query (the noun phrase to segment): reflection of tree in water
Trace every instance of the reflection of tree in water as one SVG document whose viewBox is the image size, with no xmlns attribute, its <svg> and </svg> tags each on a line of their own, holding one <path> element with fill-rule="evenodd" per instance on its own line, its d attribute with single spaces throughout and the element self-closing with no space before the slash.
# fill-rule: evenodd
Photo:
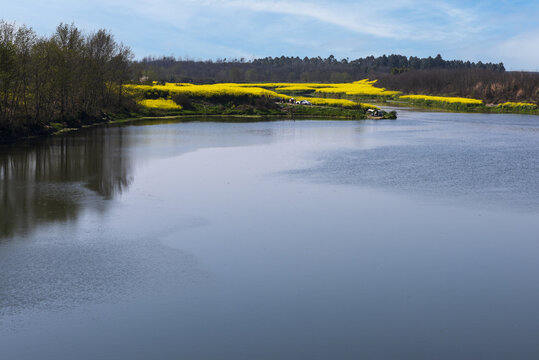
<svg viewBox="0 0 539 360">
<path fill-rule="evenodd" d="M 80 133 L 46 139 L 29 144 L 22 144 L 0 148 L 0 238 L 30 231 L 40 224 L 52 222 L 74 220 L 85 208 L 93 208 L 102 212 L 107 204 L 101 199 L 111 199 L 129 186 L 132 180 L 130 159 L 128 155 L 127 137 L 122 136 L 122 128 L 95 128 Z"/>
</svg>

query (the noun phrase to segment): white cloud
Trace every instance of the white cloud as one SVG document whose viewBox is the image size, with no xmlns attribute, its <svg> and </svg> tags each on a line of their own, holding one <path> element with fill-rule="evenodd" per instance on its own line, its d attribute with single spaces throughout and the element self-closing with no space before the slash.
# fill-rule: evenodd
<svg viewBox="0 0 539 360">
<path fill-rule="evenodd" d="M 536 70 L 539 59 L 539 26 L 535 20 L 539 14 L 539 6 L 532 2 L 515 7 L 510 2 L 470 2 L 447 0 L 301 0 L 295 1 L 273 0 L 83 0 L 72 2 L 65 0 L 51 0 L 45 4 L 36 0 L 29 0 L 21 2 L 6 2 L 2 7 L 2 17 L 6 20 L 31 25 L 41 34 L 51 33 L 60 21 L 75 23 L 88 31 L 100 28 L 110 29 L 122 41 L 136 49 L 138 57 L 150 54 L 171 54 L 196 57 L 251 57 L 251 54 L 277 56 L 282 54 L 304 56 L 312 56 L 333 54 L 344 57 L 354 57 L 372 54 L 395 53 L 424 56 L 440 53 L 445 57 L 455 57 L 467 60 L 503 61 L 508 68 L 524 68 Z"/>
<path fill-rule="evenodd" d="M 539 71 L 539 30 L 535 30 L 537 31 L 520 34 L 502 42 L 494 48 L 495 52 L 501 55 L 503 58 L 508 60 L 512 64 L 513 70 L 519 70 L 526 69 L 535 71 Z"/>
<path fill-rule="evenodd" d="M 341 28 L 350 32 L 383 38 L 417 40 L 458 40 L 478 31 L 478 22 L 473 10 L 454 7 L 444 2 L 418 1 L 401 1 L 395 0 L 374 2 L 370 1 L 339 2 L 335 1 L 318 1 L 248 0 L 182 0 L 178 1 L 156 0 L 135 0 L 128 3 L 118 0 L 114 0 L 116 4 L 124 4 L 126 9 L 137 11 L 140 15 L 147 16 L 181 29 L 188 30 L 189 25 L 196 27 L 196 22 L 211 19 L 215 25 L 232 20 L 241 22 L 250 18 L 249 13 L 263 13 L 311 19 L 317 22 Z M 270 18 L 267 23 L 278 21 Z M 313 22 L 313 32 L 316 33 L 315 24 Z"/>
<path fill-rule="evenodd" d="M 343 11 L 342 7 L 336 6 L 319 5 L 311 3 L 305 2 L 265 1 L 232 0 L 223 3 L 225 7 L 233 7 L 260 12 L 266 12 L 296 16 L 311 18 L 329 24 L 336 25 L 349 30 L 360 33 L 383 37 L 401 37 L 403 33 L 397 31 L 390 25 L 385 24 L 382 26 L 374 19 L 362 13 L 358 14 L 354 11 Z"/>
<path fill-rule="evenodd" d="M 271 13 L 310 18 L 320 22 L 337 26 L 355 33 L 395 39 L 428 40 L 442 40 L 462 38 L 478 30 L 477 21 L 473 11 L 455 7 L 443 2 L 419 1 L 387 1 L 381 2 L 363 1 L 351 3 L 302 1 L 262 0 L 255 1 L 247 0 L 202 0 L 208 6 L 216 6 Z"/>
</svg>

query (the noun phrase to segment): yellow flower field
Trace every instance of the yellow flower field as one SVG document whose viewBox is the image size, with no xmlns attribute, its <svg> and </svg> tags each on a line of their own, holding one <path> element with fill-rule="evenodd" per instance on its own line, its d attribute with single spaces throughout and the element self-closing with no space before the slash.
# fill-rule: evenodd
<svg viewBox="0 0 539 360">
<path fill-rule="evenodd" d="M 538 108 L 537 104 L 532 103 L 514 102 L 507 102 L 497 105 L 498 108 L 510 110 L 513 109 L 534 110 Z"/>
<path fill-rule="evenodd" d="M 315 93 L 324 94 L 341 94 L 353 96 L 378 96 L 389 97 L 394 96 L 401 93 L 397 91 L 389 91 L 384 88 L 375 87 L 374 85 L 377 80 L 372 80 L 364 79 L 353 83 L 333 84 L 327 84 L 326 87 L 318 88 Z"/>
<path fill-rule="evenodd" d="M 320 88 L 327 87 L 332 85 L 336 85 L 338 84 L 318 83 L 244 83 L 242 84 L 235 84 L 233 85 L 244 87 L 254 87 L 271 88 L 294 87 Z"/>
<path fill-rule="evenodd" d="M 274 90 L 277 91 L 314 91 L 316 88 L 309 86 L 297 85 L 299 86 L 284 86 L 278 87 Z"/>
<path fill-rule="evenodd" d="M 169 110 L 181 110 L 182 108 L 181 106 L 176 104 L 173 100 L 168 99 L 168 100 L 160 98 L 158 99 L 145 99 L 138 102 L 141 105 L 148 108 L 160 109 Z"/>
<path fill-rule="evenodd" d="M 483 104 L 482 100 L 466 98 L 458 97 L 446 97 L 438 96 L 416 95 L 405 95 L 400 97 L 400 99 L 408 99 L 413 101 L 416 100 L 427 102 L 437 102 L 451 104 L 479 105 Z"/>
<path fill-rule="evenodd" d="M 331 84 L 309 83 L 258 83 L 252 84 L 224 83 L 208 85 L 198 85 L 187 83 L 171 83 L 159 84 L 155 82 L 151 85 L 124 85 L 125 90 L 139 98 L 139 103 L 146 107 L 153 108 L 178 110 L 182 108 L 169 99 L 175 95 L 183 94 L 189 97 L 207 99 L 223 97 L 269 97 L 287 100 L 293 96 L 279 92 L 294 91 L 313 91 L 316 97 L 294 97 L 296 101 L 307 100 L 314 105 L 347 107 L 346 108 L 378 109 L 375 105 L 361 103 L 347 99 L 331 97 L 332 94 L 337 97 L 348 96 L 395 97 L 401 92 L 387 90 L 375 86 L 376 80 L 363 79 L 352 83 L 335 83 Z M 422 103 L 426 105 L 435 104 L 450 108 L 461 109 L 466 107 L 483 105 L 482 100 L 469 98 L 420 95 L 401 95 L 397 98 L 415 103 Z M 532 103 L 514 102 L 507 102 L 496 106 L 500 111 L 523 110 L 538 110 L 537 105 Z"/>
<path fill-rule="evenodd" d="M 188 85 L 171 83 L 167 83 L 164 85 L 125 85 L 126 91 L 135 94 L 143 94 L 149 91 L 152 91 L 166 93 L 170 96 L 176 94 L 184 94 L 191 97 L 202 97 L 209 98 L 219 96 L 279 96 L 276 92 L 258 87 L 245 87 L 234 84 L 195 85 Z"/>
<path fill-rule="evenodd" d="M 197 85 L 185 83 L 166 83 L 163 85 L 158 84 L 148 85 L 125 85 L 124 87 L 127 92 L 142 98 L 159 98 L 155 100 L 146 99 L 138 102 L 147 107 L 159 108 L 178 109 L 172 100 L 163 100 L 178 94 L 183 94 L 190 97 L 201 98 L 226 97 L 226 96 L 237 97 L 241 96 L 258 97 L 266 96 L 288 100 L 292 96 L 280 93 L 277 91 L 296 90 L 314 90 L 319 86 L 348 86 L 351 84 L 300 84 L 280 83 L 246 84 L 226 83 L 207 85 Z M 351 108 L 360 108 L 365 109 L 378 107 L 368 104 L 362 104 L 351 100 L 343 99 L 312 97 L 295 97 L 296 101 L 306 100 L 310 101 L 313 105 L 337 106 Z M 364 87 L 373 87 L 370 85 L 360 85 Z"/>
<path fill-rule="evenodd" d="M 190 96 L 197 96 L 210 97 L 218 95 L 232 95 L 271 96 L 279 96 L 278 91 L 291 91 L 314 90 L 319 94 L 337 94 L 356 95 L 379 96 L 391 96 L 399 94 L 399 92 L 393 91 L 388 91 L 383 88 L 374 87 L 375 80 L 364 79 L 353 83 L 339 83 L 331 84 L 309 83 L 263 83 L 249 84 L 227 83 L 208 85 L 196 85 L 185 83 L 167 83 L 163 85 L 156 84 L 150 85 L 125 85 L 126 90 L 135 93 L 151 90 L 166 91 L 173 93 L 183 93 Z"/>
</svg>

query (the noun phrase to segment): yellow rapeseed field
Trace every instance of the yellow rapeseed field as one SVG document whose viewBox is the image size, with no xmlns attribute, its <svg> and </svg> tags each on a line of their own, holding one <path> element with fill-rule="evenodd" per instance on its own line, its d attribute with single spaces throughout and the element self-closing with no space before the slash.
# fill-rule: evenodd
<svg viewBox="0 0 539 360">
<path fill-rule="evenodd" d="M 332 86 L 343 88 L 347 86 L 352 86 L 356 90 L 360 87 L 377 89 L 370 92 L 373 94 L 385 90 L 372 87 L 372 83 L 365 80 L 351 84 L 317 84 L 303 83 L 305 84 L 281 83 L 241 84 L 231 83 L 224 83 L 208 85 L 197 85 L 186 83 L 171 83 L 147 85 L 125 85 L 124 87 L 127 92 L 142 98 L 159 98 L 155 100 L 146 99 L 138 102 L 147 107 L 159 108 L 178 109 L 177 106 L 170 98 L 178 94 L 183 94 L 190 97 L 201 98 L 207 98 L 228 96 L 237 97 L 241 96 L 258 97 L 264 96 L 288 100 L 292 96 L 280 93 L 277 91 L 315 90 L 322 86 L 328 88 Z M 307 100 L 315 105 L 338 106 L 352 108 L 361 108 L 365 109 L 378 107 L 370 104 L 362 104 L 351 100 L 343 99 L 312 97 L 294 97 L 296 101 Z"/>
<path fill-rule="evenodd" d="M 193 97 L 204 97 L 209 98 L 219 96 L 277 96 L 277 93 L 269 90 L 258 87 L 245 87 L 234 84 L 195 85 L 188 85 L 171 83 L 167 83 L 164 85 L 126 85 L 125 87 L 126 91 L 136 94 L 142 94 L 153 91 L 167 93 L 168 95 L 183 94 Z"/>
<path fill-rule="evenodd" d="M 331 84 L 326 84 L 327 87 L 317 88 L 316 93 L 323 94 L 341 94 L 355 96 L 378 96 L 389 97 L 394 96 L 401 93 L 397 91 L 389 91 L 384 88 L 375 87 L 374 85 L 377 80 L 372 80 L 364 79 L 353 83 Z"/>
<path fill-rule="evenodd" d="M 277 91 L 314 91 L 316 88 L 308 86 L 305 86 L 299 85 L 297 86 L 284 86 L 278 87 L 274 90 Z"/>
<path fill-rule="evenodd" d="M 182 94 L 194 98 L 235 97 L 271 97 L 286 100 L 291 99 L 291 95 L 280 93 L 289 91 L 306 92 L 312 91 L 319 97 L 294 97 L 296 101 L 307 100 L 314 105 L 348 107 L 346 108 L 378 109 L 373 105 L 334 97 L 349 96 L 382 97 L 395 97 L 412 102 L 423 103 L 427 105 L 436 103 L 450 107 L 460 108 L 464 106 L 474 106 L 484 104 L 481 100 L 468 98 L 419 95 L 402 95 L 397 91 L 391 91 L 375 86 L 376 80 L 363 79 L 352 83 L 255 83 L 248 84 L 232 83 L 223 83 L 207 85 L 197 85 L 189 83 L 169 83 L 161 84 L 155 81 L 150 85 L 124 85 L 125 91 L 137 96 L 141 105 L 151 108 L 180 110 L 181 106 L 170 99 L 175 95 Z M 507 102 L 496 106 L 502 111 L 521 110 L 537 110 L 538 106 L 532 103 L 514 102 Z"/>
<path fill-rule="evenodd" d="M 537 104 L 532 103 L 514 102 L 506 102 L 501 104 L 500 104 L 496 107 L 500 108 L 505 109 L 519 109 L 534 110 L 538 108 Z"/>
<path fill-rule="evenodd" d="M 391 96 L 399 94 L 399 92 L 384 90 L 386 89 L 373 86 L 376 80 L 371 81 L 366 79 L 351 83 L 339 83 L 331 84 L 309 83 L 263 83 L 249 84 L 227 83 L 208 85 L 196 85 L 185 83 L 167 83 L 163 85 L 156 84 L 150 85 L 125 85 L 126 90 L 135 93 L 144 92 L 150 90 L 167 91 L 171 94 L 182 93 L 191 96 L 195 96 L 210 97 L 220 95 L 231 95 L 272 96 L 279 97 L 278 90 L 289 91 L 314 90 L 320 94 L 335 94 L 381 96 Z"/>
<path fill-rule="evenodd" d="M 244 84 L 235 84 L 236 86 L 247 87 L 254 87 L 271 88 L 294 87 L 299 87 L 318 88 L 327 87 L 336 84 L 320 83 L 248 83 Z"/>
<path fill-rule="evenodd" d="M 160 98 L 158 99 L 146 99 L 139 101 L 139 104 L 146 107 L 151 108 L 159 109 L 172 110 L 181 110 L 182 108 L 181 106 L 176 104 L 173 100 Z"/>
<path fill-rule="evenodd" d="M 400 99 L 408 99 L 413 101 L 416 100 L 427 102 L 436 102 L 452 104 L 480 105 L 483 103 L 482 100 L 466 98 L 458 97 L 446 97 L 438 96 L 416 95 L 405 95 L 400 97 Z"/>
</svg>

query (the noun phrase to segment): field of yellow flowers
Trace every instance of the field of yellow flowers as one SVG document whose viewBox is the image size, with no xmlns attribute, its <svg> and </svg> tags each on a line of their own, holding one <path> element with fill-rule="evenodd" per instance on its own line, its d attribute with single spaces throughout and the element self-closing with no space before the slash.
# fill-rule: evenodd
<svg viewBox="0 0 539 360">
<path fill-rule="evenodd" d="M 144 99 L 139 101 L 139 104 L 145 107 L 150 108 L 158 109 L 175 110 L 181 110 L 182 108 L 181 106 L 176 104 L 173 100 L 160 98 L 158 99 Z"/>
<path fill-rule="evenodd" d="M 171 110 L 180 110 L 181 106 L 175 104 L 173 98 L 178 95 L 183 95 L 191 99 L 207 101 L 218 103 L 225 103 L 264 97 L 268 98 L 279 99 L 286 101 L 293 97 L 298 101 L 307 100 L 314 105 L 366 110 L 370 108 L 377 109 L 375 105 L 359 102 L 364 99 L 385 100 L 392 99 L 421 106 L 446 108 L 455 110 L 470 111 L 493 111 L 506 112 L 529 111 L 533 112 L 538 110 L 537 104 L 508 102 L 487 108 L 481 100 L 461 97 L 430 96 L 424 95 L 403 95 L 397 91 L 392 91 L 376 86 L 376 80 L 363 79 L 352 83 L 255 83 L 251 84 L 225 83 L 206 85 L 198 85 L 187 83 L 168 83 L 160 84 L 155 82 L 151 85 L 124 85 L 125 91 L 135 96 L 140 105 L 149 108 Z"/>
<path fill-rule="evenodd" d="M 506 102 L 501 104 L 497 105 L 497 109 L 501 111 L 505 111 L 509 112 L 517 110 L 526 111 L 535 110 L 539 109 L 537 105 L 533 103 L 513 102 Z"/>
<path fill-rule="evenodd" d="M 447 97 L 437 96 L 415 95 L 405 95 L 400 97 L 400 99 L 409 100 L 412 102 L 435 103 L 459 104 L 470 105 L 481 105 L 484 103 L 480 100 L 476 99 L 465 98 L 459 97 Z"/>
<path fill-rule="evenodd" d="M 124 85 L 125 91 L 135 96 L 140 104 L 146 107 L 168 109 L 174 109 L 174 104 L 172 98 L 176 95 L 184 95 L 190 98 L 199 99 L 218 99 L 223 100 L 237 98 L 245 98 L 268 97 L 278 99 L 289 100 L 292 96 L 278 92 L 287 90 L 298 91 L 313 91 L 319 87 L 337 86 L 342 84 L 300 84 L 278 83 L 248 84 L 225 83 L 208 85 L 196 85 L 185 83 L 164 83 L 166 84 L 140 85 Z M 298 101 L 305 100 L 310 101 L 313 105 L 330 106 L 364 109 L 373 108 L 377 108 L 376 106 L 362 103 L 346 99 L 342 99 L 302 96 L 293 98 Z"/>
<path fill-rule="evenodd" d="M 391 97 L 401 94 L 397 91 L 389 91 L 384 88 L 374 86 L 377 80 L 372 80 L 364 79 L 353 83 L 333 84 L 326 84 L 326 86 L 317 88 L 315 92 L 322 95 L 330 94 L 335 95 L 335 94 L 342 95 L 356 96 L 373 97 Z"/>
</svg>

